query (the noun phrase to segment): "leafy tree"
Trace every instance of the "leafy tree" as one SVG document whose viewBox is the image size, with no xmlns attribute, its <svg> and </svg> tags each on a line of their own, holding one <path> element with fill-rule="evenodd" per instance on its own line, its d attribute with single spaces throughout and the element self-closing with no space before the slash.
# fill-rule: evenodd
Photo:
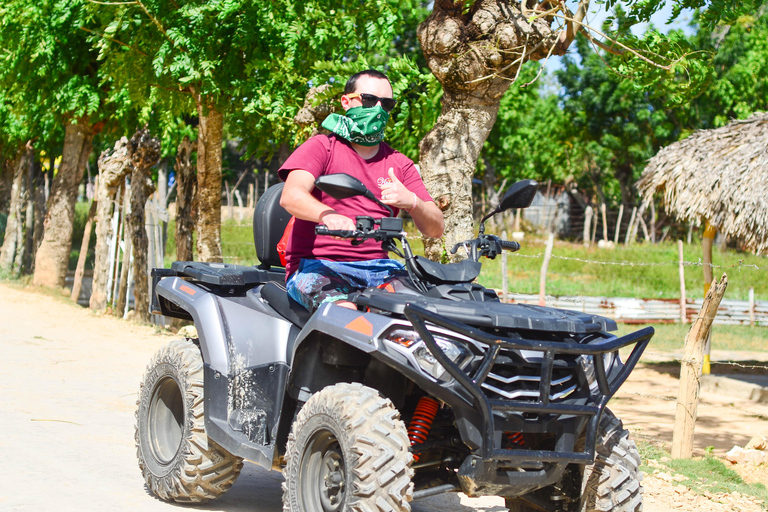
<svg viewBox="0 0 768 512">
<path fill-rule="evenodd" d="M 98 36 L 98 47 L 106 72 L 119 86 L 127 88 L 130 99 L 142 105 L 147 117 L 157 116 L 167 125 L 179 114 L 197 113 L 199 118 L 197 159 L 198 201 L 197 245 L 199 258 L 204 261 L 220 261 L 221 148 L 225 122 L 230 135 L 242 138 L 251 153 L 269 153 L 296 134 L 292 119 L 303 103 L 308 80 L 328 70 L 312 72 L 314 64 L 354 59 L 358 54 L 375 54 L 378 48 L 388 49 L 394 34 L 397 10 L 383 1 L 317 0 L 309 2 L 225 0 L 167 2 L 159 0 L 138 0 L 134 2 L 91 6 L 103 25 Z"/>
<path fill-rule="evenodd" d="M 715 53 L 713 64 L 714 78 L 710 87 L 698 98 L 693 102 L 688 123 L 690 127 L 711 128 L 723 126 L 733 119 L 745 119 L 754 112 L 768 110 L 768 16 L 765 15 L 766 9 L 762 8 L 755 14 L 741 17 L 730 25 L 722 25 L 712 29 L 696 20 L 700 28 L 692 38 L 695 45 L 703 50 Z"/>
<path fill-rule="evenodd" d="M 564 58 L 564 67 L 556 74 L 562 87 L 562 97 L 565 113 L 569 119 L 568 127 L 571 139 L 579 141 L 572 157 L 575 165 L 574 173 L 581 189 L 597 195 L 601 202 L 610 199 L 632 204 L 636 195 L 634 185 L 646 163 L 662 146 L 677 140 L 681 131 L 674 123 L 672 108 L 666 105 L 667 97 L 641 87 L 617 73 L 618 57 L 594 52 L 584 38 L 576 43 L 581 63 L 570 57 Z"/>
<path fill-rule="evenodd" d="M 512 85 L 502 98 L 496 122 L 483 148 L 479 167 L 484 168 L 484 173 L 494 172 L 498 177 L 514 181 L 528 178 L 540 180 L 551 179 L 562 183 L 573 172 L 570 168 L 570 155 L 573 151 L 573 141 L 569 139 L 568 131 L 571 120 L 561 107 L 559 95 L 547 90 L 546 80 L 554 80 L 541 67 L 541 63 L 531 62 L 524 65 L 517 83 Z"/>
<path fill-rule="evenodd" d="M 76 27 L 87 25 L 89 21 L 83 9 L 83 0 L 64 2 L 49 0 L 34 2 L 23 0 L 13 0 L 2 4 L 0 11 L 0 82 L 15 111 L 27 111 L 40 116 L 29 115 L 30 128 L 38 130 L 43 127 L 42 117 L 50 116 L 64 127 L 62 159 L 53 183 L 47 207 L 44 236 L 35 258 L 35 283 L 50 286 L 63 286 L 66 273 L 72 234 L 77 187 L 83 175 L 92 146 L 93 135 L 101 121 L 100 110 L 104 100 L 104 92 L 99 85 L 97 57 L 86 40 L 87 34 Z M 49 133 L 36 132 L 36 136 L 50 142 Z"/>
</svg>

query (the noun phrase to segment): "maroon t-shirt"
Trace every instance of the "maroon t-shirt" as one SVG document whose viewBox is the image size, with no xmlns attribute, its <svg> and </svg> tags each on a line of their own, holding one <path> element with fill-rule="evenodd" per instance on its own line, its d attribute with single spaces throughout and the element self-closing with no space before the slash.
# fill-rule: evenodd
<svg viewBox="0 0 768 512">
<path fill-rule="evenodd" d="M 309 172 L 316 178 L 324 174 L 346 173 L 360 180 L 381 200 L 381 186 L 390 180 L 388 170 L 392 168 L 396 176 L 406 187 L 424 201 L 432 201 L 412 161 L 383 142 L 376 156 L 367 160 L 362 158 L 347 141 L 334 135 L 318 135 L 311 138 L 295 150 L 278 171 L 279 176 L 284 182 L 291 170 L 300 169 Z M 286 268 L 288 277 L 297 270 L 302 258 L 338 261 L 358 261 L 387 258 L 387 253 L 381 248 L 381 242 L 370 240 L 354 247 L 348 239 L 337 240 L 329 236 L 316 236 L 314 230 L 317 223 L 296 219 L 286 250 Z M 315 198 L 335 211 L 352 219 L 359 215 L 367 215 L 377 218 L 389 216 L 387 210 L 370 200 L 360 196 L 341 200 L 334 199 L 316 188 L 311 192 Z M 393 208 L 396 216 L 400 210 Z"/>
</svg>

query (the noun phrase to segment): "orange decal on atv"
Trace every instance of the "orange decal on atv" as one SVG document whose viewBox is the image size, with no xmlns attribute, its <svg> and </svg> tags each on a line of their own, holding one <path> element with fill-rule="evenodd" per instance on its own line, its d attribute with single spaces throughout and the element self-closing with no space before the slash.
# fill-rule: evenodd
<svg viewBox="0 0 768 512">
<path fill-rule="evenodd" d="M 346 328 L 371 337 L 373 329 L 371 322 L 362 316 L 360 316 L 345 325 Z"/>
<path fill-rule="evenodd" d="M 190 295 L 195 295 L 197 291 L 185 285 L 180 285 L 179 289 L 184 292 Z"/>
<path fill-rule="evenodd" d="M 382 283 L 384 284 L 378 286 L 379 289 L 383 289 L 391 293 L 395 293 L 395 291 L 394 286 L 390 283 Z"/>
</svg>

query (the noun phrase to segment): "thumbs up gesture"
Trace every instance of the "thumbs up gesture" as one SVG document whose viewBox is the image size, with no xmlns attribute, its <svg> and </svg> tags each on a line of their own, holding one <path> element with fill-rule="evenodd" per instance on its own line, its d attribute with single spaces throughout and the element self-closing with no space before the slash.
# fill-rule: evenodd
<svg viewBox="0 0 768 512">
<path fill-rule="evenodd" d="M 381 199 L 384 204 L 401 209 L 411 210 L 416 206 L 418 199 L 415 193 L 408 190 L 396 176 L 394 172 L 393 168 L 389 168 L 388 172 L 390 180 L 381 187 Z"/>
</svg>

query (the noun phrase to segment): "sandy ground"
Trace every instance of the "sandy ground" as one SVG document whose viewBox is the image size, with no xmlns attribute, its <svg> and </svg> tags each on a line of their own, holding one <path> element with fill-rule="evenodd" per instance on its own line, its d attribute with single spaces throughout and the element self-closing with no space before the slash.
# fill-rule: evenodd
<svg viewBox="0 0 768 512">
<path fill-rule="evenodd" d="M 146 363 L 158 348 L 173 338 L 168 334 L 156 334 L 154 329 L 96 314 L 48 294 L 0 284 L 0 347 L 3 365 L 0 377 L 1 452 L 7 457 L 0 467 L 0 511 L 51 511 L 135 511 L 175 510 L 191 508 L 162 502 L 148 494 L 137 466 L 133 439 L 136 390 Z M 618 396 L 609 404 L 636 436 L 662 441 L 671 441 L 677 381 L 674 376 L 646 366 L 634 372 Z M 753 434 L 768 429 L 757 413 L 768 415 L 767 407 L 710 395 L 703 397 L 696 443 L 698 451 L 712 445 L 721 453 L 735 444 L 744 445 Z M 645 511 L 690 510 L 704 511 L 761 510 L 753 501 L 731 496 L 696 497 L 680 482 L 662 475 L 645 475 Z M 212 504 L 192 508 L 200 510 L 274 512 L 281 511 L 281 475 L 248 463 L 232 490 Z M 413 502 L 414 512 L 506 511 L 501 498 L 470 499 L 462 495 L 450 494 Z"/>
</svg>

